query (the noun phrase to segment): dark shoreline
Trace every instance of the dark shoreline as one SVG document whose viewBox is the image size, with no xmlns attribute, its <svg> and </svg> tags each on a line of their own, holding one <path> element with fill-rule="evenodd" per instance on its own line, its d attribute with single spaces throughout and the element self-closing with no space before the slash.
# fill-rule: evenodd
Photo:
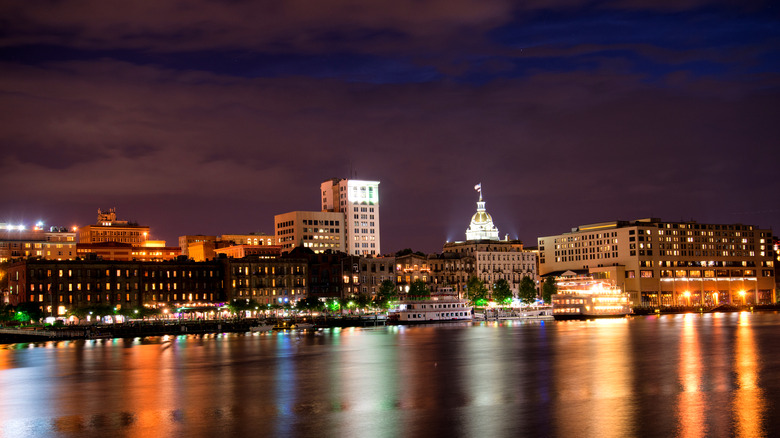
<svg viewBox="0 0 780 438">
<path fill-rule="evenodd" d="M 45 328 L 37 326 L 19 327 L 0 327 L 0 344 L 30 343 L 60 340 L 132 338 L 173 335 L 236 333 L 250 332 L 251 327 L 260 324 L 256 318 L 235 320 L 193 321 L 188 320 L 176 321 L 150 321 L 125 324 L 107 324 L 83 326 L 66 326 L 54 328 Z M 711 309 L 696 307 L 670 307 L 661 309 L 649 308 L 635 308 L 633 314 L 628 317 L 692 313 L 729 313 L 746 311 L 759 312 L 780 311 L 780 305 L 762 305 L 745 307 L 721 306 Z M 385 325 L 384 321 L 355 317 L 313 318 L 316 328 L 372 327 Z M 289 330 L 294 321 L 289 319 L 267 320 L 267 322 L 277 326 L 273 331 Z"/>
<path fill-rule="evenodd" d="M 259 319 L 245 318 L 247 319 L 196 321 L 187 320 L 161 321 L 150 321 L 121 324 L 75 325 L 43 328 L 39 326 L 17 327 L 0 327 L 0 344 L 10 344 L 24 342 L 42 342 L 57 340 L 132 338 L 154 336 L 198 334 L 239 333 L 250 332 L 252 327 L 260 324 Z M 349 327 L 370 327 L 384 325 L 384 320 L 375 320 L 356 317 L 329 317 L 327 318 L 307 318 L 307 322 L 314 322 L 316 328 Z M 282 319 L 278 320 L 271 318 L 263 321 L 276 326 L 274 331 L 289 330 L 297 322 L 302 320 Z"/>
</svg>

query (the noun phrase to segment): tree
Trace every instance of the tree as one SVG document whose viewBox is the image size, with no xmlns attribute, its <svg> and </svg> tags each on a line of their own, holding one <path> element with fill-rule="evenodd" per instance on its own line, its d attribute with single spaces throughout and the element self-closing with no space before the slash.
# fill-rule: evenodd
<svg viewBox="0 0 780 438">
<path fill-rule="evenodd" d="M 347 297 L 343 297 L 339 299 L 339 308 L 341 309 L 342 313 L 346 309 L 348 310 L 355 306 L 355 304 L 353 298 Z"/>
<path fill-rule="evenodd" d="M 234 314 L 239 314 L 242 318 L 246 311 L 256 310 L 255 308 L 259 307 L 259 303 L 252 299 L 234 299 L 228 306 L 230 312 Z"/>
<path fill-rule="evenodd" d="M 425 282 L 419 279 L 412 282 L 408 294 L 410 296 L 420 298 L 430 298 L 430 291 Z"/>
<path fill-rule="evenodd" d="M 310 296 L 306 298 L 298 301 L 296 305 L 296 308 L 303 311 L 308 310 L 309 312 L 322 310 L 325 306 L 325 304 L 321 302 L 318 298 L 313 296 Z"/>
<path fill-rule="evenodd" d="M 502 305 L 510 304 L 512 297 L 512 293 L 510 287 L 508 283 L 505 279 L 500 279 L 494 283 L 493 288 L 492 297 L 495 302 Z"/>
<path fill-rule="evenodd" d="M 39 306 L 34 303 L 30 302 L 25 302 L 19 304 L 16 308 L 16 315 L 14 319 L 22 322 L 26 322 L 31 321 L 36 322 L 40 320 L 44 315 L 42 310 Z M 22 316 L 19 316 L 21 312 Z"/>
<path fill-rule="evenodd" d="M 395 284 L 390 280 L 384 280 L 380 285 L 375 301 L 378 307 L 387 308 L 393 300 L 397 299 L 397 289 Z"/>
<path fill-rule="evenodd" d="M 467 296 L 470 301 L 477 305 L 482 305 L 486 304 L 487 293 L 487 289 L 482 281 L 478 277 L 474 276 L 469 279 L 467 283 Z"/>
<path fill-rule="evenodd" d="M 14 308 L 11 304 L 8 304 L 0 306 L 0 321 L 4 322 L 6 321 L 10 321 L 14 319 Z"/>
<path fill-rule="evenodd" d="M 534 282 L 530 277 L 524 276 L 521 281 L 519 288 L 519 297 L 523 303 L 528 304 L 532 303 L 537 297 L 537 293 Z"/>
<path fill-rule="evenodd" d="M 114 314 L 123 316 L 126 323 L 130 319 L 135 319 L 142 318 L 144 309 L 143 307 L 134 307 L 136 308 L 128 307 L 122 307 L 115 310 Z"/>
<path fill-rule="evenodd" d="M 341 306 L 339 300 L 337 299 L 330 298 L 326 300 L 325 305 L 328 311 L 332 312 L 336 312 L 340 310 Z"/>
<path fill-rule="evenodd" d="M 557 293 L 557 286 L 553 277 L 554 276 L 548 276 L 545 280 L 542 285 L 542 297 L 545 303 L 550 304 L 552 295 Z"/>
<path fill-rule="evenodd" d="M 102 317 L 107 316 L 114 316 L 115 310 L 113 306 L 101 304 L 92 304 L 94 305 L 83 306 L 71 308 L 67 313 L 70 316 L 76 317 L 80 320 L 86 319 L 89 315 L 93 320 L 102 321 Z"/>
<path fill-rule="evenodd" d="M 369 305 L 371 301 L 370 297 L 366 294 L 360 293 L 355 297 L 355 302 L 358 308 L 363 309 L 367 308 Z"/>
</svg>

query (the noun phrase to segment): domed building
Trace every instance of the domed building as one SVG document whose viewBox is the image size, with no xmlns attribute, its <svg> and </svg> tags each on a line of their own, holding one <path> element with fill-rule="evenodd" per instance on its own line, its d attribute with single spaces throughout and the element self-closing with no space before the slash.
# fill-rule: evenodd
<svg viewBox="0 0 780 438">
<path fill-rule="evenodd" d="M 466 231 L 467 240 L 499 240 L 499 233 L 497 228 L 494 224 L 491 215 L 485 210 L 485 201 L 483 201 L 481 189 L 481 183 L 479 186 L 479 200 L 477 203 L 477 212 L 472 216 L 469 228 Z"/>
<path fill-rule="evenodd" d="M 499 238 L 499 231 L 493 222 L 493 218 L 486 210 L 480 183 L 473 187 L 480 193 L 476 212 L 472 217 L 469 227 L 466 231 L 466 241 L 446 242 L 439 259 L 430 261 L 433 280 L 434 284 L 452 287 L 460 294 L 465 293 L 468 279 L 475 276 L 485 283 L 489 291 L 498 280 L 506 280 L 514 294 L 516 294 L 523 277 L 527 276 L 538 283 L 536 254 L 532 251 L 523 250 L 523 241 L 509 239 L 508 234 L 504 240 Z"/>
</svg>

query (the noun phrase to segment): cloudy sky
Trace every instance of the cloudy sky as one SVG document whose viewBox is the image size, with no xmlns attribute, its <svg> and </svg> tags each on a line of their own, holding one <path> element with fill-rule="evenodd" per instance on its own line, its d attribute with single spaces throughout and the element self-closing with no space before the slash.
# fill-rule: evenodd
<svg viewBox="0 0 780 438">
<path fill-rule="evenodd" d="M 408 247 L 428 252 L 440 251 L 443 241 L 463 239 L 478 196 L 473 186 L 481 181 L 487 206 L 500 232 L 534 245 L 538 236 L 557 234 L 584 223 L 648 217 L 780 227 L 778 168 L 780 137 L 780 7 L 776 1 L 534 0 L 519 2 L 492 0 L 323 0 L 113 2 L 102 0 L 0 1 L 0 185 L 0 222 L 84 225 L 95 222 L 97 209 L 116 207 L 120 217 L 151 226 L 153 237 L 174 242 L 180 234 L 273 233 L 273 215 L 289 211 L 319 209 L 319 182 L 336 176 L 380 181 L 383 253 Z"/>
</svg>

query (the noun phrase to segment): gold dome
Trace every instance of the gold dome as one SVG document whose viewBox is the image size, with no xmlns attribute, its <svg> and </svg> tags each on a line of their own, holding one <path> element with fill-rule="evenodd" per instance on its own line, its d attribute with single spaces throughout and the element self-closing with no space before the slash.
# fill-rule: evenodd
<svg viewBox="0 0 780 438">
<path fill-rule="evenodd" d="M 479 211 L 473 215 L 471 221 L 474 224 L 480 224 L 491 223 L 492 225 L 492 218 L 490 214 L 484 211 Z"/>
</svg>

